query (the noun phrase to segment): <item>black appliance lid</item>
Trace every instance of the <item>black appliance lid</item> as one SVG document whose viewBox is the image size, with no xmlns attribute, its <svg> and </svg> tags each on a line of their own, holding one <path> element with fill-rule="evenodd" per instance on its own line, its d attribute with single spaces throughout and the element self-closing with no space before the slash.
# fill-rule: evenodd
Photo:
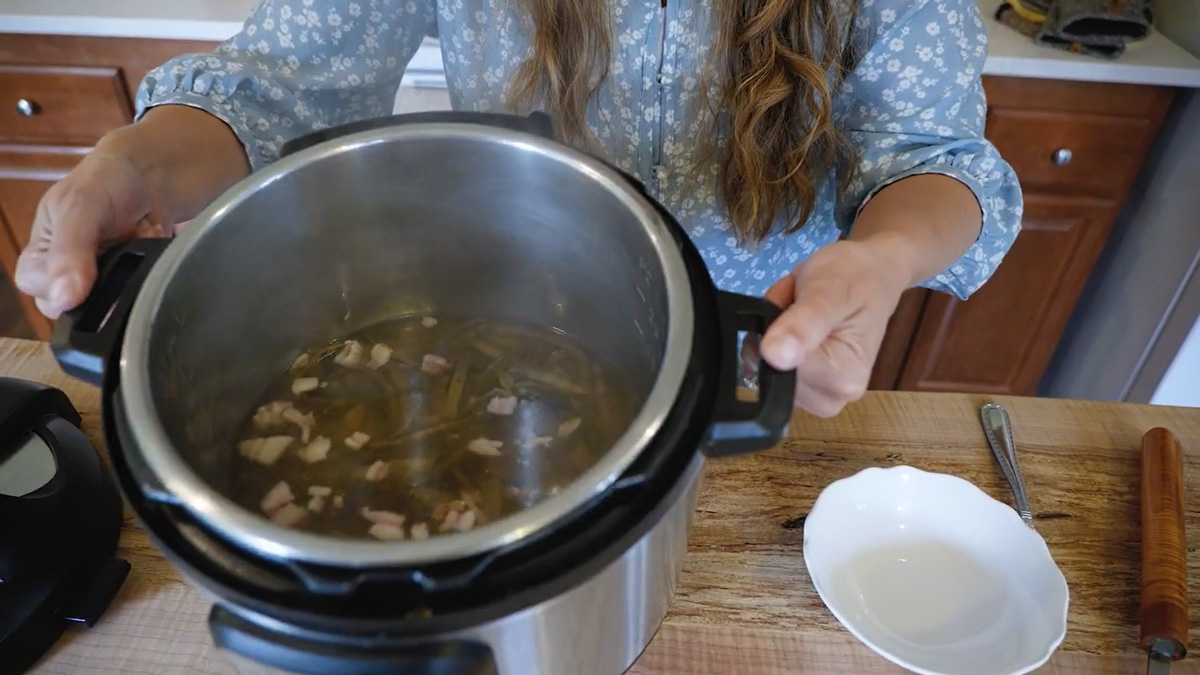
<svg viewBox="0 0 1200 675">
<path fill-rule="evenodd" d="M 25 380 L 0 377 L 0 663 L 19 671 L 33 664 L 72 622 L 92 626 L 120 588 L 130 568 L 127 562 L 114 558 L 123 507 L 112 480 L 80 427 L 81 417 L 61 390 Z"/>
</svg>

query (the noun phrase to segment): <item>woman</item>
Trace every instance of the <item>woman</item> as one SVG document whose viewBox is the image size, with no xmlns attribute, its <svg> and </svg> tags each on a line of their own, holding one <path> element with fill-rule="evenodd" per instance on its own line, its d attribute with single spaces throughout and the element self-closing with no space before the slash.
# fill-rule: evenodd
<svg viewBox="0 0 1200 675">
<path fill-rule="evenodd" d="M 312 130 L 388 113 L 406 64 L 427 34 L 440 35 L 453 106 L 461 109 L 551 112 L 564 139 L 603 156 L 639 178 L 688 230 L 721 288 L 762 294 L 787 309 L 760 343 L 763 359 L 780 369 L 798 368 L 797 405 L 817 415 L 832 416 L 863 393 L 889 318 L 903 289 L 919 284 L 966 298 L 989 278 L 1018 233 L 1022 202 L 1015 175 L 981 135 L 986 107 L 980 77 L 987 40 L 975 0 L 505 0 L 263 0 L 239 34 L 210 54 L 182 56 L 153 71 L 141 85 L 137 123 L 108 135 L 78 167 L 48 192 L 39 210 L 31 243 L 19 260 L 16 281 L 50 318 L 82 302 L 94 280 L 96 251 L 138 234 L 158 234 L 187 219 L 248 172 L 275 160 L 284 141 Z"/>
</svg>

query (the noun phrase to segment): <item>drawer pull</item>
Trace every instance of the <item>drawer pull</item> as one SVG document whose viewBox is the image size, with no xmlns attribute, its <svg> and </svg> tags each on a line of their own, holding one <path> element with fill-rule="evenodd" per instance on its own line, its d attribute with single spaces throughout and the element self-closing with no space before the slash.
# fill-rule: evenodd
<svg viewBox="0 0 1200 675">
<path fill-rule="evenodd" d="M 17 101 L 16 106 L 16 110 L 18 114 L 24 117 L 32 117 L 40 113 L 41 110 L 37 103 L 28 99 L 22 98 Z"/>
<path fill-rule="evenodd" d="M 1056 166 L 1066 166 L 1073 160 L 1073 152 L 1069 149 L 1063 148 L 1055 151 L 1052 156 L 1052 160 Z"/>
</svg>

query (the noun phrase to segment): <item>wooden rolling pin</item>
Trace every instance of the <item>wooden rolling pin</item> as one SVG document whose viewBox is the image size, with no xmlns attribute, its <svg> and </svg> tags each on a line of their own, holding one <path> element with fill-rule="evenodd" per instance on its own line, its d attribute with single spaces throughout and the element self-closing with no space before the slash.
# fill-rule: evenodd
<svg viewBox="0 0 1200 675">
<path fill-rule="evenodd" d="M 1187 556 L 1184 514 L 1184 491 L 1181 447 L 1176 437 L 1166 429 L 1156 427 L 1145 434 L 1142 441 L 1141 489 L 1142 563 L 1140 615 L 1140 644 L 1148 653 L 1147 673 L 1155 674 L 1168 672 L 1172 661 L 1183 658 L 1187 652 L 1188 617 Z"/>
</svg>

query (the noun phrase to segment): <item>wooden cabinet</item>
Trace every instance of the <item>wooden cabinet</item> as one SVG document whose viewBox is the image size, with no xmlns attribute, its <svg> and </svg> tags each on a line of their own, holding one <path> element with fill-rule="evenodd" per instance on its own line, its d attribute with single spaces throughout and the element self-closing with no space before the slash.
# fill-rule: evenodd
<svg viewBox="0 0 1200 675">
<path fill-rule="evenodd" d="M 913 346 L 896 387 L 903 390 L 944 391 L 969 391 L 1010 394 L 1033 391 L 1068 319 L 1092 265 L 1107 238 L 1110 204 L 1071 198 L 1032 195 L 1028 198 L 1022 233 L 1006 259 L 1003 271 L 966 303 L 945 294 L 932 294 L 927 300 L 913 338 Z"/>
<path fill-rule="evenodd" d="M 872 388 L 1033 395 L 1162 121 L 1173 95 L 1171 90 L 1138 86 L 1011 79 L 986 79 L 989 104 L 987 135 L 1016 170 L 1026 196 L 1021 235 L 989 283 L 965 302 L 943 294 L 916 289 L 907 292 L 892 320 L 872 380 Z"/>
<path fill-rule="evenodd" d="M 18 174 L 11 177 L 0 177 L 0 223 L 4 228 L 4 232 L 0 232 L 0 262 L 10 279 L 15 268 L 17 256 L 28 242 L 31 223 L 42 195 L 61 174 L 42 177 Z M 52 324 L 39 312 L 29 296 L 18 293 L 17 298 L 26 322 L 34 334 L 43 339 L 50 335 Z"/>
<path fill-rule="evenodd" d="M 0 34 L 0 226 L 0 265 L 11 280 L 17 256 L 27 243 L 37 204 L 46 190 L 70 170 L 106 132 L 133 121 L 133 98 L 138 84 L 148 70 L 181 53 L 212 50 L 211 44 L 192 42 Z M 48 339 L 53 325 L 40 314 L 29 297 L 20 294 L 19 301 L 26 320 L 36 337 Z"/>
</svg>

